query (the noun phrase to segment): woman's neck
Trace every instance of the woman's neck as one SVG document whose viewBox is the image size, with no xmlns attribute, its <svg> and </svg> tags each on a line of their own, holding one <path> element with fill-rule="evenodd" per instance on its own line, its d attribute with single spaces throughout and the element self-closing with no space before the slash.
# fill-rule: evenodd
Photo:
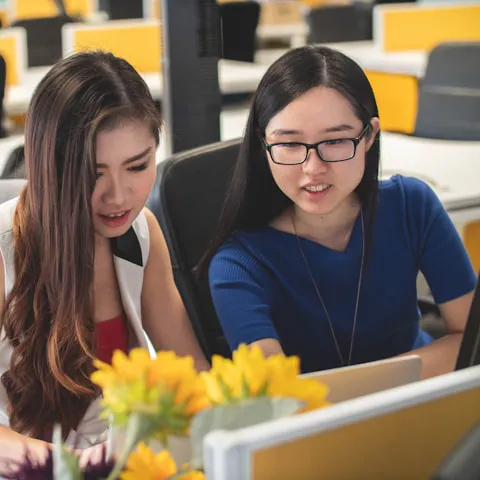
<svg viewBox="0 0 480 480">
<path fill-rule="evenodd" d="M 335 250 L 344 251 L 347 245 L 351 235 L 353 227 L 361 209 L 361 203 L 358 197 L 354 193 L 347 199 L 334 210 L 324 215 L 318 215 L 306 213 L 295 206 L 289 212 L 292 224 L 292 228 L 298 235 L 316 242 Z"/>
</svg>

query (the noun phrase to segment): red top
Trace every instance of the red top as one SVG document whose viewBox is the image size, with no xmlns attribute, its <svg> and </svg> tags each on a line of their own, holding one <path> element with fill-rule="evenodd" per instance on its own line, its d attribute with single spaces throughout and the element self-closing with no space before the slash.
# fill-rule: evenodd
<svg viewBox="0 0 480 480">
<path fill-rule="evenodd" d="M 97 358 L 106 363 L 111 363 L 113 352 L 118 349 L 119 349 L 126 353 L 128 352 L 128 331 L 126 318 L 124 314 L 123 314 L 115 318 L 104 321 L 98 322 L 96 324 Z"/>
</svg>

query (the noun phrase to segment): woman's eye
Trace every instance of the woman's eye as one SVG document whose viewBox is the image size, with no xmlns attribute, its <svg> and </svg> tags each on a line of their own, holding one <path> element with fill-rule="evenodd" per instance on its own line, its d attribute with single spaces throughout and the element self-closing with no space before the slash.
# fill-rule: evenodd
<svg viewBox="0 0 480 480">
<path fill-rule="evenodd" d="M 133 171 L 135 172 L 142 171 L 146 169 L 148 165 L 148 162 L 142 164 L 134 166 L 128 168 L 129 171 Z"/>
</svg>

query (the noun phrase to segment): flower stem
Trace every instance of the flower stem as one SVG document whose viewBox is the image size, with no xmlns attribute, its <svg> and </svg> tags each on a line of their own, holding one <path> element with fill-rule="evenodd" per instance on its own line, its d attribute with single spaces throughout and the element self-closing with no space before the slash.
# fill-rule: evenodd
<svg viewBox="0 0 480 480">
<path fill-rule="evenodd" d="M 106 480 L 116 480 L 123 469 L 131 452 L 143 437 L 146 430 L 148 429 L 149 425 L 148 419 L 144 416 L 137 414 L 132 414 L 129 418 L 125 432 L 125 440 L 120 454 L 118 460 L 116 460 L 114 467 Z"/>
</svg>

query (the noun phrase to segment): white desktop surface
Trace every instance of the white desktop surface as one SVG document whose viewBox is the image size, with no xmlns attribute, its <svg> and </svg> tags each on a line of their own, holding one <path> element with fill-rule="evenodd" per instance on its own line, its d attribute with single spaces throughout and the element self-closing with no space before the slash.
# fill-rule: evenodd
<svg viewBox="0 0 480 480">
<path fill-rule="evenodd" d="M 428 53 L 424 51 L 395 52 L 389 53 L 384 52 L 372 41 L 355 41 L 353 42 L 327 43 L 322 45 L 338 50 L 351 58 L 355 61 L 365 70 L 383 73 L 398 74 L 412 76 L 419 78 L 423 78 L 428 60 Z M 256 52 L 256 62 L 266 65 L 270 65 L 288 50 L 286 49 L 264 49 Z"/>
<path fill-rule="evenodd" d="M 433 188 L 448 210 L 471 207 L 480 207 L 480 183 L 478 179 L 480 175 L 480 142 L 474 142 L 434 140 L 384 132 L 381 137 L 381 172 L 384 177 L 396 173 L 400 173 L 406 176 L 416 176 L 428 182 Z"/>
<path fill-rule="evenodd" d="M 228 94 L 249 93 L 254 91 L 267 69 L 267 65 L 259 64 L 247 63 L 228 60 L 219 60 L 219 83 L 222 94 Z M 37 67 L 29 69 L 26 73 L 22 85 L 7 87 L 4 102 L 4 108 L 7 115 L 17 115 L 24 114 L 27 110 L 31 98 L 36 87 L 51 67 Z M 158 100 L 162 98 L 163 90 L 162 74 L 152 73 L 147 73 L 142 76 L 150 89 L 153 97 Z M 192 78 L 192 82 L 196 81 Z"/>
<path fill-rule="evenodd" d="M 424 51 L 390 52 L 384 52 L 376 45 L 374 41 L 359 41 L 357 42 L 347 42 L 326 44 L 327 46 L 337 49 L 353 59 L 366 70 L 387 73 L 408 75 L 423 78 L 427 62 L 428 53 Z"/>
</svg>

